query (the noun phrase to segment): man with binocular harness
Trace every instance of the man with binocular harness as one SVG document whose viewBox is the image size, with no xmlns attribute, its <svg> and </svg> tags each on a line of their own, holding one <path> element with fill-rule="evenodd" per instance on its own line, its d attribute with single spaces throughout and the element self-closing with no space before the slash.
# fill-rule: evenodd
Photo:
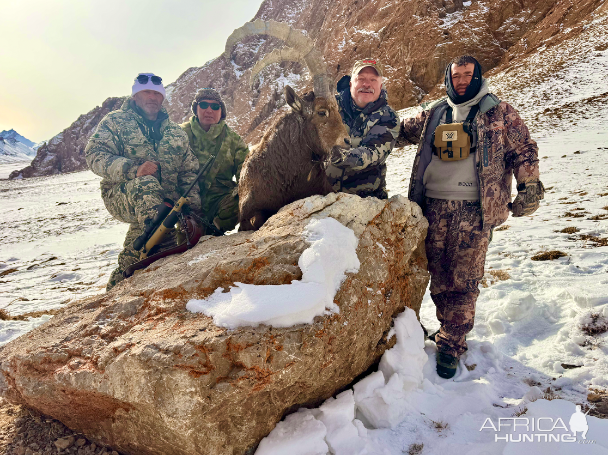
<svg viewBox="0 0 608 456">
<path fill-rule="evenodd" d="M 402 120 L 397 145 L 419 144 L 412 171 L 408 198 L 420 205 L 429 223 L 426 245 L 429 271 L 431 275 L 430 291 L 441 327 L 431 338 L 437 345 L 437 372 L 441 377 L 450 378 L 455 375 L 460 357 L 467 349 L 466 334 L 472 330 L 479 283 L 484 274 L 485 259 L 493 229 L 503 223 L 508 217 L 510 209 L 515 217 L 527 216 L 534 213 L 544 195 L 544 187 L 539 180 L 538 149 L 526 126 L 515 109 L 489 92 L 487 81 L 483 78 L 480 64 L 472 56 L 462 56 L 453 60 L 446 68 L 445 81 L 447 97 L 432 104 L 417 116 Z M 512 176 L 516 178 L 518 195 L 511 203 Z"/>
</svg>

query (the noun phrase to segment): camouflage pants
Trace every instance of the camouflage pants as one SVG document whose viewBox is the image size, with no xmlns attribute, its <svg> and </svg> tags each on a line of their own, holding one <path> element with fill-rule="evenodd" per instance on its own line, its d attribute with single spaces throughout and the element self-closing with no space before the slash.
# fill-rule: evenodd
<svg viewBox="0 0 608 456">
<path fill-rule="evenodd" d="M 235 182 L 235 186 L 232 191 L 223 197 L 219 202 L 217 211 L 213 212 L 217 214 L 210 222 L 214 223 L 218 228 L 224 231 L 229 231 L 235 228 L 236 224 L 238 223 L 239 205 L 238 189 Z"/>
<path fill-rule="evenodd" d="M 479 291 L 479 283 L 484 274 L 485 259 L 490 239 L 490 229 L 482 229 L 481 209 L 478 202 L 444 200 L 425 198 L 425 215 L 430 223 L 425 244 L 431 281 L 430 290 L 432 299 L 436 306 L 436 315 L 441 324 L 440 331 L 436 338 L 438 350 L 459 357 L 467 350 L 465 335 L 472 330 L 474 324 L 475 306 Z"/>
<path fill-rule="evenodd" d="M 155 206 L 163 202 L 163 191 L 157 179 L 152 176 L 143 176 L 124 183 L 118 184 L 102 194 L 103 201 L 110 214 L 115 218 L 130 225 L 123 245 L 123 249 L 118 256 L 118 267 L 112 272 L 106 288 L 107 292 L 123 279 L 122 272 L 129 266 L 139 260 L 140 254 L 132 246 L 134 240 L 142 234 L 145 220 L 154 216 L 156 211 Z"/>
</svg>

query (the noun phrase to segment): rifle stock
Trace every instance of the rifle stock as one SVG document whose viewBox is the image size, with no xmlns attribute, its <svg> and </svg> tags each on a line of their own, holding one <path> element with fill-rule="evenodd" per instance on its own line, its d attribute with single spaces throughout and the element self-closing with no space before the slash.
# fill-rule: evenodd
<svg viewBox="0 0 608 456">
<path fill-rule="evenodd" d="M 174 206 L 170 213 L 166 217 L 146 242 L 140 255 L 140 259 L 145 259 L 152 248 L 162 241 L 164 237 L 175 225 L 179 219 L 179 214 L 183 210 L 184 205 L 188 203 L 188 199 L 183 195 Z"/>
</svg>

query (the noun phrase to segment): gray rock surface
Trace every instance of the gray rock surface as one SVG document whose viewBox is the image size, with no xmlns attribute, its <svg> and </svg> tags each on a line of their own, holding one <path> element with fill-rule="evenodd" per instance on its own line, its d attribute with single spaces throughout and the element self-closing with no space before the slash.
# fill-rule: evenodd
<svg viewBox="0 0 608 456">
<path fill-rule="evenodd" d="M 285 414 L 302 406 L 314 406 L 340 391 L 374 363 L 395 341 L 387 338 L 393 317 L 409 306 L 418 312 L 428 281 L 424 243 L 427 225 L 419 207 L 399 195 L 386 201 L 343 194 L 332 194 L 299 200 L 283 208 L 257 232 L 245 232 L 218 238 L 203 238 L 197 246 L 184 254 L 159 261 L 113 289 L 110 293 L 71 304 L 45 324 L 0 348 L 0 395 L 17 404 L 23 404 L 55 418 L 91 440 L 125 453 L 244 453 L 252 450 Z M 341 312 L 315 318 L 314 324 L 280 328 L 261 325 L 230 330 L 215 326 L 211 318 L 185 309 L 188 299 L 203 299 L 220 287 L 228 287 L 236 282 L 259 284 L 284 284 L 302 278 L 297 259 L 309 245 L 302 233 L 311 218 L 332 217 L 353 230 L 359 241 L 357 252 L 361 265 L 359 272 L 349 273 L 334 299 Z"/>
</svg>

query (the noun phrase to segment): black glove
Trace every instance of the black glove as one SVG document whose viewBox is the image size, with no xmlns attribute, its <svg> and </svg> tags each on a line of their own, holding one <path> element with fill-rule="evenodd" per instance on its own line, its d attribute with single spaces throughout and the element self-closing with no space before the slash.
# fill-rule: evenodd
<svg viewBox="0 0 608 456">
<path fill-rule="evenodd" d="M 513 203 L 509 205 L 514 217 L 528 216 L 534 213 L 539 208 L 539 201 L 544 198 L 545 187 L 539 179 L 530 179 L 517 185 L 518 194 Z"/>
</svg>

